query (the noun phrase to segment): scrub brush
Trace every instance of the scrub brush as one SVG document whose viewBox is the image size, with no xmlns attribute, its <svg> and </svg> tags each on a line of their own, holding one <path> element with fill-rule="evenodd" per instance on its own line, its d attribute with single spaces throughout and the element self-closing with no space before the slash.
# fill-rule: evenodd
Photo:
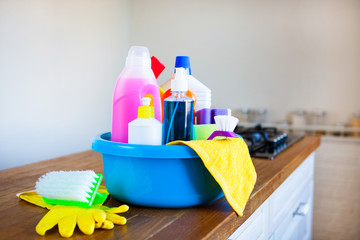
<svg viewBox="0 0 360 240">
<path fill-rule="evenodd" d="M 239 138 L 239 136 L 233 132 L 236 126 L 239 121 L 238 119 L 232 116 L 220 115 L 214 117 L 216 125 L 218 130 L 213 132 L 207 140 L 211 140 L 215 138 L 216 137 L 230 137 Z"/>
<path fill-rule="evenodd" d="M 100 204 L 104 202 L 107 197 L 107 193 L 98 193 L 99 186 L 103 178 L 102 174 L 97 174 L 91 170 L 84 171 L 55 171 L 49 172 L 39 178 L 36 184 L 36 192 L 43 197 L 44 201 L 51 204 L 60 205 L 64 205 L 86 207 L 90 207 L 94 204 Z"/>
</svg>

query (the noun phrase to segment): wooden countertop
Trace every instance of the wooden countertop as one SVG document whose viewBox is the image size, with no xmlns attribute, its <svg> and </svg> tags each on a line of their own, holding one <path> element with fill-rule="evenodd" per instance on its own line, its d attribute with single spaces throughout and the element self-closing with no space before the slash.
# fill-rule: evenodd
<svg viewBox="0 0 360 240">
<path fill-rule="evenodd" d="M 125 226 L 117 226 L 112 230 L 96 230 L 92 236 L 86 236 L 76 229 L 72 239 L 165 239 L 226 239 L 267 199 L 288 176 L 320 145 L 320 137 L 314 136 L 307 136 L 286 150 L 273 160 L 253 159 L 258 177 L 255 187 L 247 204 L 243 217 L 237 216 L 224 197 L 207 205 L 182 209 L 161 209 L 137 207 L 130 205 L 130 210 L 123 215 L 129 220 Z M 98 172 L 103 172 L 102 159 L 101 154 L 93 151 L 84 152 L 14 168 L 0 171 L 0 207 L 1 211 L 0 226 L 0 239 L 35 239 L 40 238 L 35 231 L 35 226 L 47 211 L 17 198 L 16 193 L 34 189 L 35 181 L 43 174 L 52 170 L 79 170 L 92 169 Z M 42 239 L 56 239 L 60 238 L 57 228 L 52 228 Z M 106 206 L 118 206 L 122 203 L 111 197 Z"/>
</svg>

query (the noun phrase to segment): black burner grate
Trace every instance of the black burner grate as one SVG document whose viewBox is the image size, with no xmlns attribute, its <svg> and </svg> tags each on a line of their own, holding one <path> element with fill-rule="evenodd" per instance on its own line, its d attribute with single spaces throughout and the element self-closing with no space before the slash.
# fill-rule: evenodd
<svg viewBox="0 0 360 240">
<path fill-rule="evenodd" d="M 235 128 L 234 132 L 238 134 L 243 137 L 248 146 L 250 154 L 253 157 L 261 158 L 272 159 L 287 148 L 302 138 L 303 138 L 303 135 L 288 134 L 273 127 L 263 127 L 260 125 L 250 128 L 243 127 L 239 125 Z"/>
</svg>

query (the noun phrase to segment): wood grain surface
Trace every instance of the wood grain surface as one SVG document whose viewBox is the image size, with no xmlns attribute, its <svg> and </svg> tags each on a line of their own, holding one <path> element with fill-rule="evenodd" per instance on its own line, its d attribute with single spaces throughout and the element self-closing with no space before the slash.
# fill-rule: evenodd
<svg viewBox="0 0 360 240">
<path fill-rule="evenodd" d="M 92 236 L 86 236 L 76 229 L 72 239 L 172 239 L 227 239 L 279 186 L 320 144 L 320 137 L 312 136 L 306 136 L 305 138 L 286 150 L 273 160 L 253 159 L 258 177 L 255 187 L 247 204 L 243 217 L 237 216 L 224 197 L 207 205 L 181 209 L 169 209 L 147 208 L 130 205 L 130 210 L 122 215 L 128 219 L 126 226 L 117 226 L 112 230 L 96 230 Z M 17 198 L 16 193 L 34 189 L 35 181 L 44 173 L 55 170 L 81 170 L 92 169 L 97 172 L 103 173 L 102 159 L 101 154 L 93 151 L 84 152 L 14 168 L 0 171 L 0 210 L 1 214 L 0 223 L 0 239 L 56 239 L 61 238 L 56 227 L 46 233 L 45 237 L 39 237 L 35 231 L 36 225 L 47 211 Z M 114 207 L 123 204 L 110 196 L 105 205 Z"/>
</svg>

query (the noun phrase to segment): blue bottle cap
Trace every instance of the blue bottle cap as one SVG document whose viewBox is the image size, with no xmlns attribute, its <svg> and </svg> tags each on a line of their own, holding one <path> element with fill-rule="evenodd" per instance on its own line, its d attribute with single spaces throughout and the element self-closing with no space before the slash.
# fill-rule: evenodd
<svg viewBox="0 0 360 240">
<path fill-rule="evenodd" d="M 191 75 L 191 71 L 190 60 L 189 56 L 177 56 L 176 59 L 175 63 L 175 67 L 174 74 L 177 67 L 178 68 L 186 68 L 184 69 L 188 70 L 188 74 Z"/>
</svg>

